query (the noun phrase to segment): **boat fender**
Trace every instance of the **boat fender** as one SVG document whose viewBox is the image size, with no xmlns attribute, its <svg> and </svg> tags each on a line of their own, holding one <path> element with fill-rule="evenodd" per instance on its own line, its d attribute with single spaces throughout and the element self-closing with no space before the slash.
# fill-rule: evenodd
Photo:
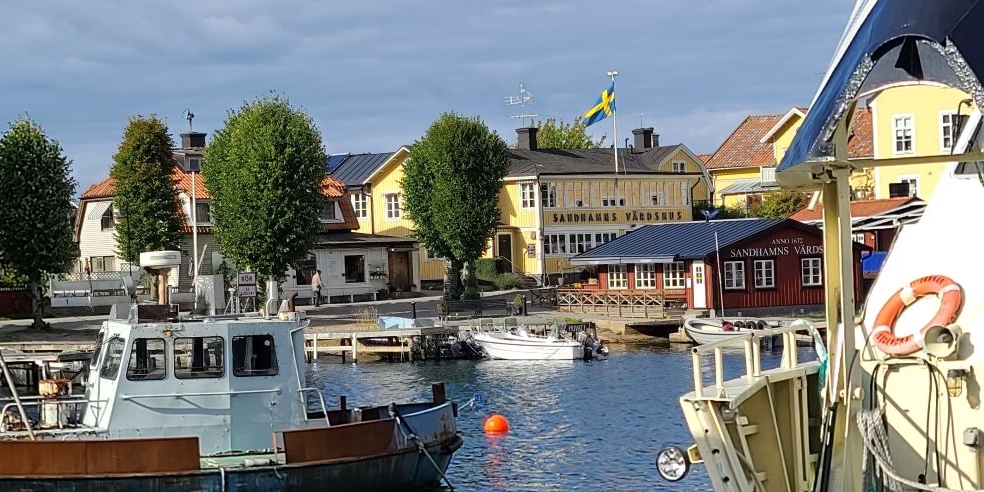
<svg viewBox="0 0 984 492">
<path fill-rule="evenodd" d="M 875 319 L 871 336 L 876 347 L 887 355 L 908 355 L 919 351 L 923 344 L 923 337 L 928 329 L 934 326 L 946 326 L 954 321 L 962 308 L 963 296 L 961 287 L 950 278 L 940 275 L 931 275 L 916 279 L 896 292 L 881 309 Z M 899 337 L 894 334 L 895 324 L 904 310 L 922 297 L 931 294 L 938 295 L 940 302 L 940 307 L 935 316 L 915 335 Z"/>
<path fill-rule="evenodd" d="M 762 330 L 768 329 L 769 327 L 769 323 L 764 320 L 759 320 L 757 324 L 757 329 Z"/>
</svg>

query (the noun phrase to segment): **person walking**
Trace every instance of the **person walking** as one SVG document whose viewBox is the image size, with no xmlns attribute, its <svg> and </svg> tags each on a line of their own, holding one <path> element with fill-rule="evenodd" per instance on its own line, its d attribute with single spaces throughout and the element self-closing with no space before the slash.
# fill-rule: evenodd
<svg viewBox="0 0 984 492">
<path fill-rule="evenodd" d="M 321 298 L 321 291 L 323 287 L 321 280 L 321 271 L 317 270 L 315 274 L 312 277 L 311 281 L 311 285 L 313 301 L 314 306 L 316 307 L 320 306 Z"/>
</svg>

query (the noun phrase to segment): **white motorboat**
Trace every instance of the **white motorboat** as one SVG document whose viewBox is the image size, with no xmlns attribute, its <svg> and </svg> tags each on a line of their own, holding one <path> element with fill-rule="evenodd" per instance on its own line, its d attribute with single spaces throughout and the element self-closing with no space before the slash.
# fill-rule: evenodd
<svg viewBox="0 0 984 492">
<path fill-rule="evenodd" d="M 734 320 L 718 318 L 689 318 L 684 320 L 683 327 L 689 338 L 698 344 L 708 344 L 731 338 L 764 328 L 768 328 L 768 323 L 762 320 L 749 319 L 745 320 Z"/>
<path fill-rule="evenodd" d="M 484 332 L 473 335 L 474 341 L 481 346 L 489 357 L 493 359 L 516 360 L 571 360 L 584 358 L 584 345 L 578 342 L 552 336 L 543 337 L 528 334 L 520 330 L 518 333 L 500 332 Z"/>
</svg>

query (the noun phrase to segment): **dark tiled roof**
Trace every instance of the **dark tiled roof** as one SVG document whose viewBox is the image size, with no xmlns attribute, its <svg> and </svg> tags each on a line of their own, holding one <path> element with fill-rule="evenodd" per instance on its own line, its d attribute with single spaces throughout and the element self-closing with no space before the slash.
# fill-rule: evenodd
<svg viewBox="0 0 984 492">
<path fill-rule="evenodd" d="M 333 171 L 343 162 L 348 158 L 350 154 L 333 154 L 328 157 L 327 169 L 330 174 Z"/>
<path fill-rule="evenodd" d="M 340 162 L 336 162 L 332 169 L 332 159 L 339 156 L 331 156 L 329 159 L 329 171 L 333 177 L 342 182 L 347 186 L 356 186 L 364 184 L 367 178 L 393 156 L 394 152 L 386 153 L 364 154 L 344 154 Z"/>
<path fill-rule="evenodd" d="M 534 151 L 522 149 L 509 149 L 511 164 L 508 176 L 515 177 L 536 175 L 591 174 L 610 174 L 615 172 L 615 163 L 614 150 L 610 148 L 600 149 L 539 149 Z M 668 173 L 668 171 L 657 170 L 656 166 L 667 156 L 681 148 L 681 144 L 657 147 L 640 153 L 634 153 L 630 150 L 619 149 L 619 171 L 630 173 Z"/>
<path fill-rule="evenodd" d="M 773 219 L 751 218 L 710 221 L 698 221 L 648 225 L 633 231 L 595 248 L 572 258 L 572 262 L 619 259 L 671 258 L 675 260 L 696 259 L 704 258 L 715 251 L 715 232 L 717 232 L 718 244 L 721 248 L 740 242 L 770 229 L 785 225 L 814 230 L 819 234 L 816 228 L 786 219 Z"/>
<path fill-rule="evenodd" d="M 341 245 L 364 245 L 369 246 L 388 245 L 411 246 L 417 243 L 416 239 L 402 237 L 368 234 L 344 231 L 319 234 L 315 242 L 317 245 L 337 247 Z"/>
</svg>

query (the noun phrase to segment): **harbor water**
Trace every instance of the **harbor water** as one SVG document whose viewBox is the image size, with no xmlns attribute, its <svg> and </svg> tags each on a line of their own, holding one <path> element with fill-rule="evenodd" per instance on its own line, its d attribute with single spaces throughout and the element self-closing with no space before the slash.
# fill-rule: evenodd
<svg viewBox="0 0 984 492">
<path fill-rule="evenodd" d="M 679 397 L 694 388 L 689 345 L 650 345 L 613 346 L 610 359 L 593 362 L 460 360 L 419 363 L 378 363 L 342 364 L 337 357 L 324 357 L 308 366 L 309 384 L 322 389 L 329 405 L 337 405 L 339 396 L 347 396 L 349 406 L 373 405 L 430 398 L 431 383 L 444 381 L 448 398 L 457 402 L 460 410 L 458 425 L 465 443 L 455 456 L 447 477 L 458 491 L 604 490 L 633 491 L 674 490 L 711 490 L 702 465 L 695 465 L 689 477 L 678 483 L 665 482 L 656 473 L 654 458 L 660 447 L 671 444 L 686 447 L 692 443 L 680 410 Z M 506 435 L 486 435 L 483 428 L 484 419 L 493 412 L 506 416 L 512 429 Z M 725 371 L 728 378 L 740 375 L 745 366 L 740 350 L 725 356 Z M 763 351 L 763 369 L 778 366 L 781 353 Z M 701 364 L 705 382 L 713 382 L 713 360 L 707 357 Z M 813 351 L 801 348 L 801 360 L 813 357 Z"/>
</svg>

